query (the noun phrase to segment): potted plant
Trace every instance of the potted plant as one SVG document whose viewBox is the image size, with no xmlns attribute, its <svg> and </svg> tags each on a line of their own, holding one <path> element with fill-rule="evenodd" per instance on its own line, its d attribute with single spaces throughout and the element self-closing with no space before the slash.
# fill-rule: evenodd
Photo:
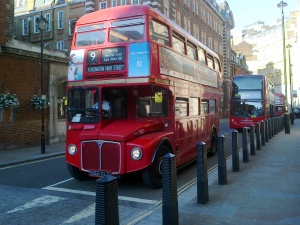
<svg viewBox="0 0 300 225">
<path fill-rule="evenodd" d="M 44 108 L 48 108 L 50 106 L 50 102 L 48 98 L 43 99 L 43 97 L 42 96 L 34 95 L 33 96 L 31 99 L 31 106 L 35 108 L 36 109 L 42 109 L 42 105 Z"/>
</svg>

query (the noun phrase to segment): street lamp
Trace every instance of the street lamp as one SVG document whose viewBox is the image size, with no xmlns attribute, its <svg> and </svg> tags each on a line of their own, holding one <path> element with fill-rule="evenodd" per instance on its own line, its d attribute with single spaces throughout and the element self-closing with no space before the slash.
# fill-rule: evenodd
<svg viewBox="0 0 300 225">
<path fill-rule="evenodd" d="M 283 44 L 283 54 L 284 60 L 283 58 L 284 64 L 284 75 L 285 91 L 285 107 L 287 107 L 287 81 L 286 64 L 286 59 L 285 42 L 285 32 L 284 15 L 284 10 L 283 10 L 288 4 L 284 2 L 281 0 L 279 4 L 277 4 L 277 7 L 281 9 L 282 19 L 282 28 Z"/>
<path fill-rule="evenodd" d="M 44 122 L 44 103 L 46 99 L 46 97 L 44 94 L 44 88 L 43 81 L 44 77 L 43 64 L 43 33 L 46 27 L 46 23 L 48 22 L 41 12 L 40 18 L 39 16 L 36 20 L 36 21 L 38 24 L 38 28 L 40 32 L 41 36 L 41 56 L 40 60 L 41 76 L 41 90 L 42 100 L 41 104 L 42 118 L 41 139 L 41 154 L 45 154 L 45 141 Z"/>
<path fill-rule="evenodd" d="M 293 126 L 294 122 L 293 106 L 293 93 L 292 78 L 292 65 L 291 63 L 290 48 L 293 46 L 289 44 L 285 47 L 288 48 L 288 52 L 289 64 L 289 71 L 290 87 L 290 94 L 291 108 L 290 106 L 291 110 L 291 123 Z"/>
</svg>

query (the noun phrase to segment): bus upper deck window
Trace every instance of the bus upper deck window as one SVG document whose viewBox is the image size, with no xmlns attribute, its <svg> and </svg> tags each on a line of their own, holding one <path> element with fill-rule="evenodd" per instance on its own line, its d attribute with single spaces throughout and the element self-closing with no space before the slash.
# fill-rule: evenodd
<svg viewBox="0 0 300 225">
<path fill-rule="evenodd" d="M 144 22 L 142 18 L 134 18 L 136 19 L 131 19 L 119 21 L 112 22 L 109 34 L 109 42 L 125 42 L 139 40 L 143 39 L 144 35 Z"/>
<path fill-rule="evenodd" d="M 103 24 L 96 24 L 94 25 L 78 27 L 77 29 L 76 40 L 76 46 L 87 46 L 101 44 L 105 41 L 105 33 L 106 35 L 105 29 L 105 25 Z"/>
<path fill-rule="evenodd" d="M 151 20 L 150 23 L 150 36 L 151 40 L 152 40 L 161 44 L 168 46 L 170 46 L 169 34 L 169 30 L 168 27 L 153 20 Z"/>
</svg>

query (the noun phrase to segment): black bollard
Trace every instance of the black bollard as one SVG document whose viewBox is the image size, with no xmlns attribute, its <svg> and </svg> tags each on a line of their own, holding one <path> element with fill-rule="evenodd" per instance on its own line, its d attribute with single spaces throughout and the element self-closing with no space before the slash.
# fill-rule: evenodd
<svg viewBox="0 0 300 225">
<path fill-rule="evenodd" d="M 250 125 L 250 153 L 251 155 L 255 155 L 255 145 L 254 130 L 254 125 L 252 125 L 254 124 Z"/>
<path fill-rule="evenodd" d="M 226 162 L 225 147 L 225 135 L 224 137 L 223 135 L 218 137 L 218 184 L 221 185 L 225 185 L 227 182 L 227 166 Z"/>
<path fill-rule="evenodd" d="M 233 132 L 232 130 L 232 168 L 233 172 L 238 172 L 240 169 L 239 163 L 239 159 L 238 142 L 238 131 L 234 130 Z"/>
<path fill-rule="evenodd" d="M 247 127 L 243 127 L 242 139 L 243 145 L 243 162 L 248 162 L 249 160 L 248 144 L 248 129 Z"/>
<path fill-rule="evenodd" d="M 275 123 L 274 125 L 275 121 L 274 118 L 271 118 L 272 134 L 272 137 L 276 136 L 275 135 Z"/>
<path fill-rule="evenodd" d="M 257 150 L 261 150 L 261 142 L 260 127 L 260 123 L 258 122 L 257 121 L 255 129 L 256 131 L 255 130 L 256 136 L 256 148 Z"/>
<path fill-rule="evenodd" d="M 289 115 L 287 112 L 285 115 L 285 134 L 290 134 L 290 128 Z"/>
<path fill-rule="evenodd" d="M 291 125 L 294 125 L 294 113 L 292 111 L 290 114 Z"/>
<path fill-rule="evenodd" d="M 176 156 L 170 153 L 168 153 L 163 157 L 162 168 L 163 173 L 162 184 L 162 209 L 163 225 L 178 225 L 179 223 L 178 210 L 177 189 L 177 179 L 176 160 Z"/>
<path fill-rule="evenodd" d="M 269 128 L 268 126 L 269 134 L 269 140 L 273 139 L 272 138 L 272 125 L 270 117 L 268 120 L 268 124 Z"/>
<path fill-rule="evenodd" d="M 261 145 L 264 146 L 265 146 L 265 122 L 263 121 L 261 121 Z"/>
<path fill-rule="evenodd" d="M 109 175 L 107 175 L 97 180 L 96 194 L 95 215 L 95 224 L 98 225 L 118 225 L 119 223 L 119 219 L 118 196 L 118 187 L 117 178 Z"/>
<path fill-rule="evenodd" d="M 197 203 L 205 205 L 209 200 L 208 185 L 207 165 L 207 156 L 206 143 L 202 142 L 199 142 L 197 145 Z"/>
<path fill-rule="evenodd" d="M 269 140 L 269 122 L 267 118 L 265 121 L 265 141 L 268 142 Z"/>
</svg>

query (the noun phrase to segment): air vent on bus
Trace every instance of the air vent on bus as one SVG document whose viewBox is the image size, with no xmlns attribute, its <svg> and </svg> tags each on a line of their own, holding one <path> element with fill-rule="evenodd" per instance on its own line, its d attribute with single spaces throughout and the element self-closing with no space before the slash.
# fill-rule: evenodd
<svg viewBox="0 0 300 225">
<path fill-rule="evenodd" d="M 86 80 L 97 80 L 102 79 L 100 80 L 105 79 L 120 79 L 125 77 L 124 74 L 108 74 L 106 75 L 88 75 L 86 76 Z"/>
</svg>

